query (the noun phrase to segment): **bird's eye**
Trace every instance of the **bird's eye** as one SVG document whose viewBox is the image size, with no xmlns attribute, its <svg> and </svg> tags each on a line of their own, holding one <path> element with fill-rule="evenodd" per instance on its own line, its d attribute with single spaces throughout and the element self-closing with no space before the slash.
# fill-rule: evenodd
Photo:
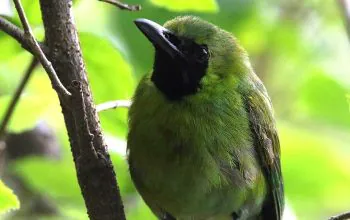
<svg viewBox="0 0 350 220">
<path fill-rule="evenodd" d="M 166 39 L 170 40 L 170 34 L 166 32 L 163 32 L 163 34 Z"/>
<path fill-rule="evenodd" d="M 208 61 L 208 60 L 210 56 L 209 51 L 207 45 L 200 45 L 197 51 L 196 56 L 197 61 L 202 63 Z"/>
<path fill-rule="evenodd" d="M 180 40 L 173 34 L 169 32 L 165 32 L 163 33 L 165 38 L 169 40 L 172 44 L 177 45 L 180 43 Z"/>
</svg>

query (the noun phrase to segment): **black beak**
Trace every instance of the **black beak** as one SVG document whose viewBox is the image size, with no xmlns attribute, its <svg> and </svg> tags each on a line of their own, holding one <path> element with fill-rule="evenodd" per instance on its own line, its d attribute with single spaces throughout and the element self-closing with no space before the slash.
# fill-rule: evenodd
<svg viewBox="0 0 350 220">
<path fill-rule="evenodd" d="M 184 58 L 184 54 L 168 39 L 168 36 L 173 35 L 169 30 L 154 22 L 150 20 L 146 19 L 138 19 L 134 21 L 136 25 L 143 33 L 152 43 L 155 47 L 162 50 L 167 53 L 173 58 L 179 57 Z"/>
</svg>

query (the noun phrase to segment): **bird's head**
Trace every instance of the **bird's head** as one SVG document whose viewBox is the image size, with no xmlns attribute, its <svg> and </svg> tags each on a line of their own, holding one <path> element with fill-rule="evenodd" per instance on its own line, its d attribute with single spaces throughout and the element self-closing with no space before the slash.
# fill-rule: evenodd
<svg viewBox="0 0 350 220">
<path fill-rule="evenodd" d="M 168 99 L 173 100 L 179 100 L 186 96 L 195 94 L 202 91 L 211 90 L 215 87 L 225 86 L 222 83 L 228 80 L 238 81 L 240 77 L 250 70 L 249 62 L 244 49 L 240 47 L 236 40 L 230 33 L 225 31 L 210 23 L 193 16 L 185 16 L 176 18 L 167 22 L 162 26 L 152 21 L 145 19 L 137 19 L 135 22 L 137 26 L 155 47 L 155 57 L 153 69 L 153 73 L 151 79 L 159 90 L 163 92 Z"/>
</svg>

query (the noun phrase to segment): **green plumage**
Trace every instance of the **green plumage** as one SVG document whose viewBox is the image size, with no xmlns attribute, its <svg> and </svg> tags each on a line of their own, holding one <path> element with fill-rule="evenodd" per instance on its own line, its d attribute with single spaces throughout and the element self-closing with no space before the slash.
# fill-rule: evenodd
<svg viewBox="0 0 350 220">
<path fill-rule="evenodd" d="M 211 24 L 194 17 L 180 17 L 168 22 L 163 26 L 178 39 L 170 41 L 187 57 L 205 45 L 209 53 L 204 75 L 200 79 L 198 85 L 194 83 L 195 91 L 184 95 L 175 96 L 178 90 L 174 89 L 173 93 L 164 93 L 160 83 L 151 75 L 183 74 L 187 74 L 178 81 L 183 84 L 180 89 L 192 84 L 188 82 L 198 66 L 202 65 L 202 61 L 185 63 L 176 57 L 164 58 L 169 68 L 157 68 L 157 57 L 157 53 L 162 53 L 163 49 L 156 46 L 156 57 L 154 71 L 144 77 L 138 85 L 129 114 L 129 124 L 128 145 L 130 170 L 133 181 L 145 201 L 159 218 L 183 220 L 266 219 L 281 219 L 283 207 L 283 185 L 280 167 L 278 138 L 275 128 L 271 105 L 264 87 L 251 68 L 247 55 L 232 35 Z M 180 65 L 180 71 L 172 71 Z M 195 48 L 188 52 L 185 48 Z M 171 80 L 169 86 L 175 86 Z"/>
</svg>

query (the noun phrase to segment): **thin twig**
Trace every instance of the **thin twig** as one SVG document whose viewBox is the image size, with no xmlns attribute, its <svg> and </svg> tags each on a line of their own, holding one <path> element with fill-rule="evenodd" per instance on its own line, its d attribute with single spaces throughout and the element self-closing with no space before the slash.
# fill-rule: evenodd
<svg viewBox="0 0 350 220">
<path fill-rule="evenodd" d="M 2 30 L 21 44 L 21 46 L 29 52 L 33 54 L 33 52 L 30 47 L 30 43 L 28 39 L 26 37 L 24 31 L 9 21 L 2 17 L 0 17 L 0 30 Z M 39 44 L 41 48 L 44 52 L 46 54 L 48 54 L 48 49 L 43 43 L 39 43 Z"/>
<path fill-rule="evenodd" d="M 9 21 L 6 19 L 2 17 L 0 17 L 0 29 L 7 33 L 9 35 L 14 38 L 23 45 L 28 46 L 25 38 L 24 33 L 20 28 L 13 24 Z"/>
<path fill-rule="evenodd" d="M 111 109 L 120 108 L 129 108 L 132 102 L 130 101 L 132 100 L 117 100 L 115 101 L 111 101 L 100 104 L 96 106 L 97 113 L 98 112 L 99 112 Z"/>
<path fill-rule="evenodd" d="M 349 40 L 350 40 L 350 1 L 348 0 L 338 0 L 338 2 L 340 9 L 341 10 L 343 15 L 343 19 L 345 24 L 346 29 Z"/>
<path fill-rule="evenodd" d="M 117 7 L 122 10 L 136 11 L 140 11 L 141 9 L 141 5 L 129 5 L 121 2 L 117 0 L 98 0 L 100 1 L 108 3 L 113 5 Z"/>
<path fill-rule="evenodd" d="M 9 124 L 11 117 L 12 116 L 16 106 L 23 91 L 31 75 L 38 63 L 37 59 L 33 57 L 30 63 L 30 64 L 26 70 L 24 75 L 14 94 L 6 111 L 1 122 L 0 129 L 0 140 L 5 135 L 7 126 Z"/>
<path fill-rule="evenodd" d="M 71 96 L 70 92 L 66 89 L 60 81 L 51 63 L 50 63 L 41 49 L 38 43 L 35 39 L 29 24 L 22 6 L 20 0 L 14 0 L 14 3 L 22 24 L 24 31 L 25 37 L 29 40 L 30 44 L 30 48 L 32 49 L 33 53 L 40 62 L 47 73 L 52 83 L 53 87 L 62 98 L 66 99 Z"/>
<path fill-rule="evenodd" d="M 343 213 L 339 215 L 331 217 L 331 218 L 328 219 L 331 220 L 345 220 L 350 219 L 350 212 L 345 212 L 347 213 Z"/>
<path fill-rule="evenodd" d="M 21 23 L 24 29 L 25 34 L 30 35 L 34 36 L 33 35 L 32 31 L 30 27 L 24 11 L 22 6 L 20 0 L 14 0 L 14 3 L 20 19 L 21 21 Z"/>
</svg>

